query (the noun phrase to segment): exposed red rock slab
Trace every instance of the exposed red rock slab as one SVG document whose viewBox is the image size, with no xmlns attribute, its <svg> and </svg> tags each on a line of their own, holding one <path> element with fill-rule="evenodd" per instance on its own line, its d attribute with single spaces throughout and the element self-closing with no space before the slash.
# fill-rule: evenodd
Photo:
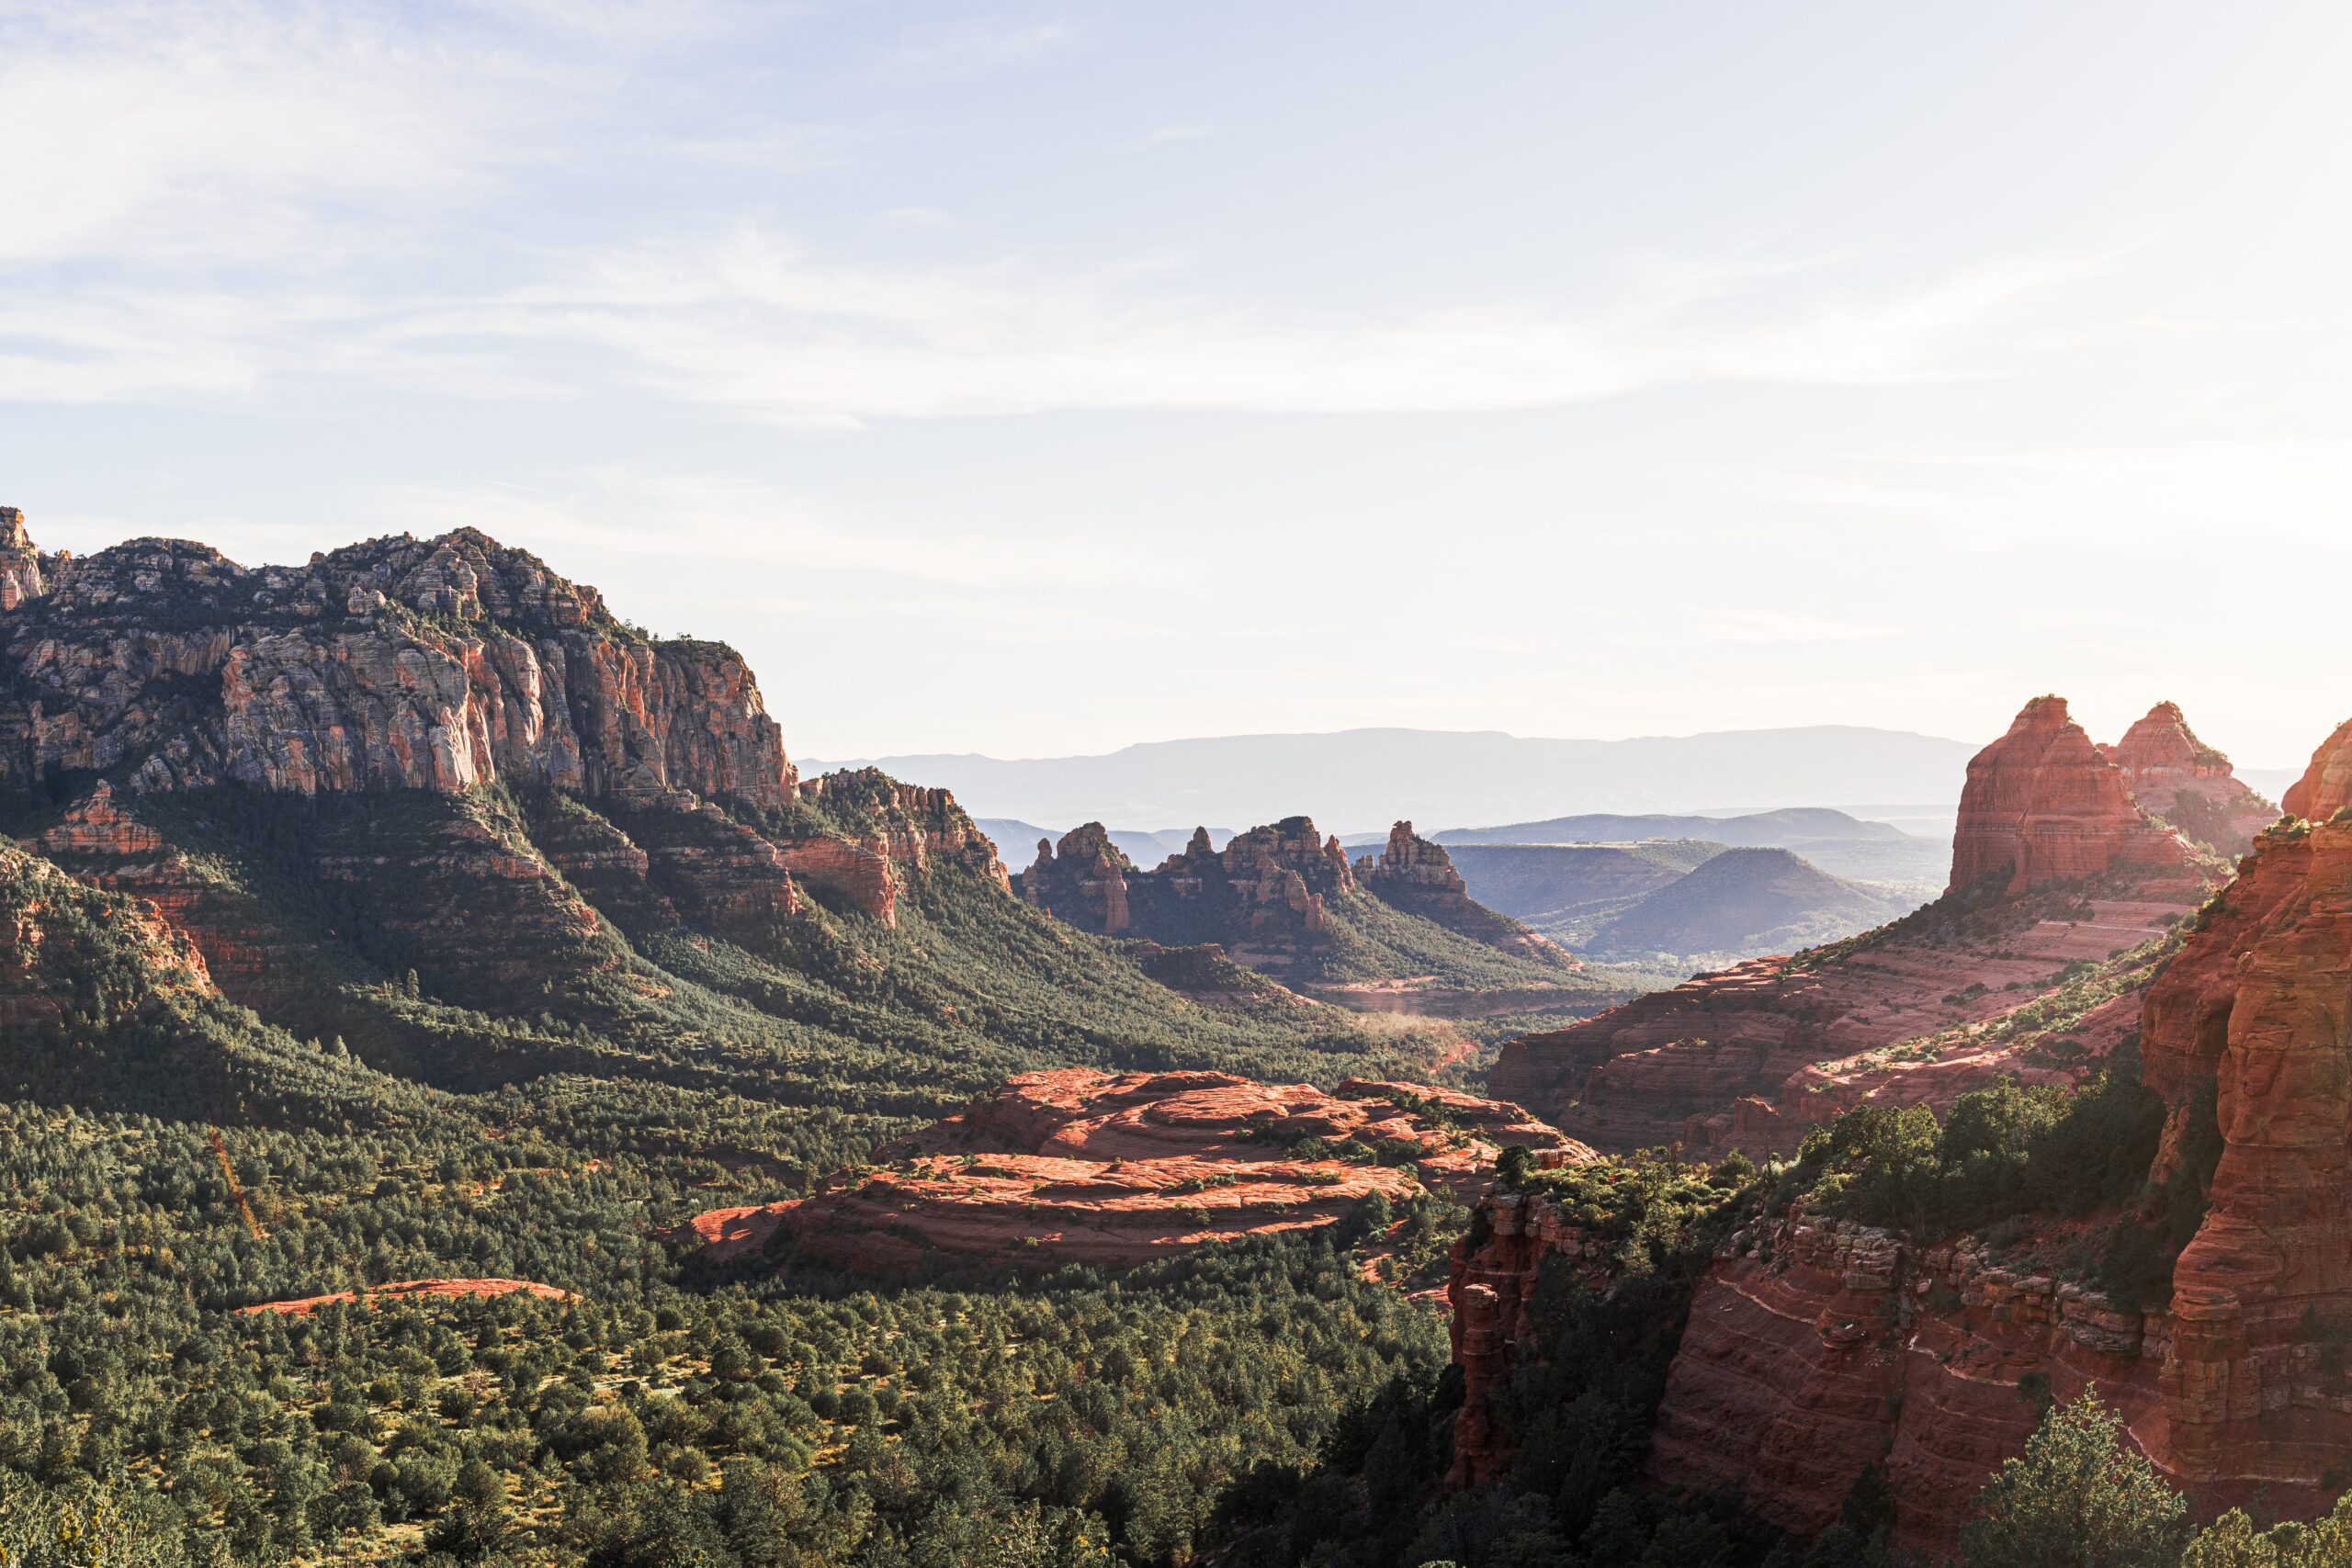
<svg viewBox="0 0 2352 1568">
<path fill-rule="evenodd" d="M 702 1258 L 714 1262 L 723 1262 L 758 1252 L 779 1229 L 798 1200 L 787 1200 L 763 1205 L 736 1207 L 709 1211 L 694 1216 L 683 1229 Z"/>
<path fill-rule="evenodd" d="M 937 1156 L 824 1190 L 782 1215 L 803 1253 L 842 1268 L 888 1274 L 913 1272 L 933 1256 L 1043 1269 L 1071 1264 L 1120 1269 L 1217 1242 L 1316 1228 L 1341 1221 L 1375 1192 L 1401 1201 L 1419 1190 L 1410 1169 L 1339 1162 L 1143 1159 L 1116 1163 L 1016 1155 Z"/>
<path fill-rule="evenodd" d="M 502 1296 L 521 1293 L 549 1300 L 575 1300 L 574 1293 L 540 1282 L 501 1279 L 424 1279 L 386 1283 L 358 1291 L 345 1291 L 305 1298 L 259 1303 L 236 1309 L 238 1314 L 303 1315 L 324 1307 L 363 1302 L 371 1307 L 390 1301 Z"/>
<path fill-rule="evenodd" d="M 1375 1192 L 1398 1201 L 1430 1186 L 1469 1193 L 1504 1144 L 1525 1144 L 1558 1164 L 1596 1157 L 1517 1107 L 1428 1086 L 1350 1079 L 1332 1094 L 1306 1085 L 1268 1085 L 1215 1071 L 1115 1075 L 1077 1067 L 1022 1075 L 974 1106 L 887 1151 L 891 1166 L 835 1179 L 802 1201 L 724 1209 L 695 1216 L 677 1235 L 716 1261 L 758 1252 L 783 1228 L 805 1254 L 862 1272 L 907 1273 L 933 1256 L 1046 1269 L 1071 1262 L 1120 1269 L 1216 1241 L 1333 1224 Z M 1349 1142 L 1385 1151 L 1389 1164 L 1357 1163 L 1328 1152 Z"/>
</svg>

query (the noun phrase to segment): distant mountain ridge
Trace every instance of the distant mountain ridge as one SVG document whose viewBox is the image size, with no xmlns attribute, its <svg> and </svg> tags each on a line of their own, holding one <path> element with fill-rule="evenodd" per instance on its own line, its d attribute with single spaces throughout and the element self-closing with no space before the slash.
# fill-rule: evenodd
<svg viewBox="0 0 2352 1568">
<path fill-rule="evenodd" d="M 1739 801 L 1759 808 L 1879 801 L 1956 803 L 1975 743 L 1867 727 L 1815 726 L 1608 740 L 1521 738 L 1497 731 L 1462 732 L 1385 728 L 1325 733 L 1217 737 L 1141 743 L 1103 755 L 1019 760 L 952 753 L 868 760 L 888 773 L 943 784 L 977 816 L 1037 822 L 1269 822 L 1306 807 L 1346 834 L 1376 831 L 1399 817 L 1434 825 L 1530 821 L 1577 813 L 1690 813 Z M 852 764 L 809 763 L 812 772 Z"/>
<path fill-rule="evenodd" d="M 1900 840 L 1906 835 L 1886 823 L 1860 819 L 1841 811 L 1818 807 L 1786 807 L 1737 816 L 1590 814 L 1493 827 L 1449 829 L 1431 835 L 1433 841 L 1448 845 L 1504 844 L 1638 843 L 1655 840 L 1691 840 L 1734 847 L 1790 848 L 1824 840 Z"/>
<path fill-rule="evenodd" d="M 1608 958 L 1647 957 L 1653 954 L 1713 954 L 1728 962 L 1799 949 L 1860 931 L 1908 912 L 1915 902 L 1832 876 L 1784 847 L 1739 847 L 1726 850 L 1608 920 L 1594 934 L 1588 951 Z"/>
</svg>

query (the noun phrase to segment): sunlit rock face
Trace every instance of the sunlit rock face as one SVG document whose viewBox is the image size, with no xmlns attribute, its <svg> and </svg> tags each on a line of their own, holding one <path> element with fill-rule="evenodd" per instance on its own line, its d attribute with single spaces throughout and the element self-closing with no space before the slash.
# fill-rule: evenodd
<svg viewBox="0 0 2352 1568">
<path fill-rule="evenodd" d="M 306 567 L 246 570 L 201 544 L 143 538 L 76 560 L 33 554 L 20 515 L 0 521 L 0 659 L 13 678 L 0 704 L 0 787 L 25 787 L 56 773 L 108 773 L 141 793 L 232 782 L 300 795 L 419 787 L 450 794 L 495 781 L 644 799 L 673 788 L 766 807 L 786 804 L 797 780 L 747 666 L 721 644 L 647 639 L 611 616 L 595 590 L 566 581 L 533 557 L 465 529 L 433 539 L 382 538 L 315 558 Z"/>
</svg>

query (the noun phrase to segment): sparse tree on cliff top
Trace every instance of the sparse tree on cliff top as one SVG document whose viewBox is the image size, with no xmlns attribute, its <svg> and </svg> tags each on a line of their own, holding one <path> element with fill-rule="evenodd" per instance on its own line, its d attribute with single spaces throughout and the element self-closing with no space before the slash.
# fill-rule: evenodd
<svg viewBox="0 0 2352 1568">
<path fill-rule="evenodd" d="M 2120 1419 L 2097 1397 L 2095 1387 L 2071 1404 L 2050 1411 L 2020 1456 L 2008 1461 L 1976 1498 L 1977 1517 L 1962 1531 L 1962 1562 L 1970 1568 L 2176 1568 L 2187 1536 L 2185 1499 L 2167 1486 L 2146 1458 L 2122 1442 Z"/>
</svg>

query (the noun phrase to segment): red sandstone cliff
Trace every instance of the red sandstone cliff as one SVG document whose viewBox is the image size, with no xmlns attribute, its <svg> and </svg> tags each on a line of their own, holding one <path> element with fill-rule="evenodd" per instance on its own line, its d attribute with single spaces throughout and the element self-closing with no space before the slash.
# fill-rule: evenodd
<svg viewBox="0 0 2352 1568">
<path fill-rule="evenodd" d="M 2233 860 L 2252 848 L 2254 836 L 2278 818 L 2278 811 L 2235 777 L 2226 756 L 2198 739 L 2177 704 L 2160 703 L 2131 728 L 2118 744 L 2101 751 L 2116 766 L 2139 805 L 2194 841 Z"/>
<path fill-rule="evenodd" d="M 2184 846 L 2135 803 L 2124 774 L 2070 717 L 2064 699 L 2045 695 L 2026 705 L 2006 735 L 1972 759 L 1957 819 L 1950 887 L 1956 890 L 2005 872 L 2012 894 L 2051 882 L 2085 880 L 2123 867 L 2154 872 L 2181 866 L 2189 859 Z"/>
<path fill-rule="evenodd" d="M 2352 723 L 2324 745 L 2286 802 L 2292 819 L 2260 834 L 2238 877 L 2211 903 L 2137 1005 L 2146 1078 L 2171 1108 L 2153 1176 L 2173 1174 L 2200 1131 L 2222 1141 L 2201 1226 L 2174 1268 L 2169 1310 L 2135 1313 L 2075 1283 L 1996 1267 L 1972 1238 L 1916 1240 L 1797 1215 L 1749 1225 L 1721 1248 L 1698 1289 L 1652 1435 L 1648 1476 L 1657 1485 L 1729 1492 L 1770 1521 L 1806 1534 L 1826 1526 L 1861 1465 L 1884 1460 L 1894 1506 L 1896 1547 L 1948 1551 L 1971 1499 L 2002 1461 L 2021 1448 L 2035 1418 L 2027 1379 L 2064 1401 L 2094 1381 L 2124 1417 L 2131 1439 L 2204 1511 L 2258 1499 L 2282 1514 L 2310 1514 L 2332 1501 L 2352 1446 L 2352 1222 L 2341 1201 L 2352 1171 Z M 1456 1431 L 1462 1482 L 1497 1473 L 1510 1453 L 1488 1397 L 1523 1352 L 1521 1308 L 1545 1256 L 1560 1254 L 1589 1270 L 1597 1262 L 1572 1225 L 1532 1201 L 1498 1193 L 1481 1201 L 1487 1238 L 1455 1257 L 1456 1348 L 1471 1390 Z"/>
<path fill-rule="evenodd" d="M 2323 1478 L 2352 1453 L 2352 1377 L 2343 1348 L 2352 1337 L 2352 1219 L 2342 1200 L 2352 1180 L 2352 820 L 2336 820 L 2352 797 L 2352 725 L 2324 744 L 2286 801 L 2294 820 L 2263 833 L 2238 879 L 2208 911 L 2179 958 L 2151 991 L 2142 1031 L 2150 1080 L 2174 1106 L 2162 1163 L 2176 1158 L 2191 1118 L 2213 1102 L 2223 1144 L 2202 1226 L 2174 1270 L 2175 1355 L 2164 1370 L 2174 1470 L 2194 1483 L 2248 1485 L 2258 1479 L 2305 1502 L 2320 1497 Z"/>
</svg>

